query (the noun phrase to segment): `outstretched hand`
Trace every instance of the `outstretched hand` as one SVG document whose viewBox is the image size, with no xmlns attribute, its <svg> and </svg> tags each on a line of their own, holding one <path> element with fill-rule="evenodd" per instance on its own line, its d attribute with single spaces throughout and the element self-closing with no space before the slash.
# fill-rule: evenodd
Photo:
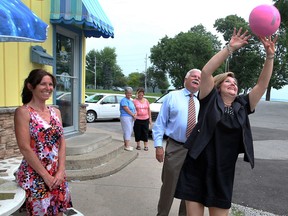
<svg viewBox="0 0 288 216">
<path fill-rule="evenodd" d="M 242 29 L 241 27 L 238 31 L 238 33 L 235 27 L 233 33 L 233 34 L 230 40 L 229 44 L 232 51 L 238 50 L 238 49 L 247 44 L 248 44 L 248 40 L 251 36 L 252 35 L 248 35 L 248 30 L 247 30 L 243 33 L 241 35 Z"/>
<path fill-rule="evenodd" d="M 259 37 L 259 39 L 262 43 L 266 51 L 266 55 L 268 56 L 269 55 L 271 56 L 275 54 L 275 45 L 278 38 L 278 35 L 276 35 L 272 41 L 272 37 L 271 36 L 267 37 Z"/>
</svg>

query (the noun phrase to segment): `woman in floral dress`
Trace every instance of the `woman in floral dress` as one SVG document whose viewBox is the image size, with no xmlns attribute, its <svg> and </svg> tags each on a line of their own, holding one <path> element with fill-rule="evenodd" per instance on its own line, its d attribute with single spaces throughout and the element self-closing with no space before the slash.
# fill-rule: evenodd
<svg viewBox="0 0 288 216">
<path fill-rule="evenodd" d="M 25 81 L 22 93 L 22 98 L 23 106 L 18 107 L 15 112 L 14 123 L 15 121 L 15 134 L 19 148 L 24 157 L 20 166 L 16 173 L 16 181 L 26 192 L 26 209 L 28 215 L 46 216 L 62 216 L 67 209 L 72 206 L 71 197 L 65 173 L 66 145 L 64 137 L 60 111 L 56 108 L 44 104 L 51 96 L 56 84 L 56 80 L 53 75 L 41 69 L 36 69 L 31 71 L 28 77 Z"/>
</svg>

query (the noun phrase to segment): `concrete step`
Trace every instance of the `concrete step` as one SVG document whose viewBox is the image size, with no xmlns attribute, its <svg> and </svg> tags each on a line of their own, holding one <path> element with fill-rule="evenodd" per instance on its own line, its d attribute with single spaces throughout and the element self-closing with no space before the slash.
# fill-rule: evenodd
<svg viewBox="0 0 288 216">
<path fill-rule="evenodd" d="M 71 155 L 67 155 L 66 158 L 66 170 L 74 170 L 87 169 L 100 166 L 103 164 L 105 164 L 112 159 L 116 157 L 117 157 L 117 155 L 123 151 L 123 141 L 115 140 L 116 139 L 111 140 L 111 141 L 100 147 L 90 152 L 83 154 Z"/>
<path fill-rule="evenodd" d="M 136 151 L 129 152 L 124 150 L 123 141 L 121 135 L 117 136 L 113 136 L 104 132 L 102 133 L 96 133 L 93 129 L 83 134 L 73 137 L 66 139 L 66 172 L 68 181 L 80 181 L 104 177 L 113 174 L 117 172 L 126 166 L 130 163 L 137 158 L 138 154 Z"/>
<path fill-rule="evenodd" d="M 86 133 L 82 134 L 72 137 L 66 139 L 66 155 L 79 155 L 91 152 L 103 146 L 104 146 L 112 141 L 112 136 L 104 133 L 94 133 L 91 131 L 87 131 Z"/>
<path fill-rule="evenodd" d="M 106 163 L 102 164 L 101 166 L 95 167 L 88 169 L 70 170 L 66 170 L 67 178 L 68 181 L 81 181 L 99 178 L 105 177 L 113 174 L 119 171 L 129 164 L 134 160 L 137 158 L 138 154 L 136 151 L 131 151 L 133 152 L 126 151 L 122 148 L 117 156 L 113 158 Z"/>
</svg>

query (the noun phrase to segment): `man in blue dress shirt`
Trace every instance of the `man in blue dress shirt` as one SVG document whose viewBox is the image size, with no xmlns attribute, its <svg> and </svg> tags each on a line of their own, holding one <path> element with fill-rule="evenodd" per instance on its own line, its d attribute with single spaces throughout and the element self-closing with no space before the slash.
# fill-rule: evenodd
<svg viewBox="0 0 288 216">
<path fill-rule="evenodd" d="M 199 107 L 199 102 L 196 93 L 198 92 L 201 80 L 201 71 L 197 69 L 193 69 L 188 71 L 185 77 L 183 89 L 170 92 L 166 97 L 161 107 L 161 109 L 152 130 L 154 145 L 156 152 L 156 158 L 160 163 L 163 162 L 162 175 L 162 184 L 158 206 L 158 211 L 157 216 L 168 216 L 173 202 L 175 190 L 181 168 L 185 159 L 187 153 L 187 149 L 183 147 L 183 143 L 187 140 L 186 134 L 188 115 L 188 108 L 190 96 L 193 93 L 196 115 L 196 122 L 198 117 Z M 181 201 L 179 209 L 179 216 L 186 215 L 186 210 L 184 201 Z M 164 134 L 168 137 L 165 150 L 165 156 L 164 158 L 163 139 Z"/>
</svg>

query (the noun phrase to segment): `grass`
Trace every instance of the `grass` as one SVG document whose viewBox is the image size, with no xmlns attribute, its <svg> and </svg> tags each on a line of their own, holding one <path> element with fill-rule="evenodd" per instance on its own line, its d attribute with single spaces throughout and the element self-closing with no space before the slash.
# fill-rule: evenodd
<svg viewBox="0 0 288 216">
<path fill-rule="evenodd" d="M 231 213 L 229 213 L 233 216 L 246 216 L 244 215 L 246 214 L 241 211 L 237 209 L 233 206 L 231 208 Z"/>
</svg>

